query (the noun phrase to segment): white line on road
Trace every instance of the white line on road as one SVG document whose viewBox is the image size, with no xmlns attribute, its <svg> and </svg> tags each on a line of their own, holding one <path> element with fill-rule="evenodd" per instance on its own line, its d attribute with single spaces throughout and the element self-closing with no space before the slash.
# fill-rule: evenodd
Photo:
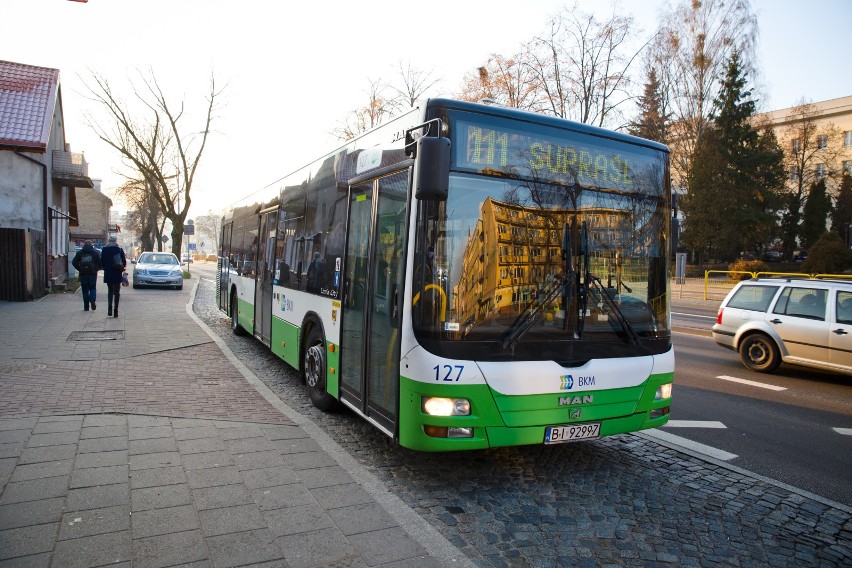
<svg viewBox="0 0 852 568">
<path fill-rule="evenodd" d="M 663 427 L 688 428 L 708 428 L 725 429 L 726 427 L 722 422 L 716 421 L 681 420 L 669 420 Z"/>
<path fill-rule="evenodd" d="M 696 314 L 682 313 L 676 312 L 672 312 L 671 311 L 672 315 L 685 316 L 698 318 L 702 318 L 716 320 L 717 316 L 709 316 Z"/>
<path fill-rule="evenodd" d="M 838 428 L 836 427 L 832 429 L 839 434 L 852 436 L 852 428 Z"/>
<path fill-rule="evenodd" d="M 729 461 L 737 457 L 737 455 L 678 436 L 656 429 L 642 431 L 641 433 L 649 437 L 658 439 L 680 447 L 718 459 L 722 461 Z"/>
<path fill-rule="evenodd" d="M 744 379 L 728 376 L 723 375 L 715 377 L 718 379 L 734 382 L 767 389 L 775 391 L 780 391 L 787 390 L 787 388 Z"/>
</svg>

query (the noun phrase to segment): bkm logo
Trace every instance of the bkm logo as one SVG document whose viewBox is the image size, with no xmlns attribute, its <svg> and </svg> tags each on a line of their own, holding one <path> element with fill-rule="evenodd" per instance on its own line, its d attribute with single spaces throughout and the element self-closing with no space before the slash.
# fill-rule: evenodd
<svg viewBox="0 0 852 568">
<path fill-rule="evenodd" d="M 561 383 L 561 390 L 571 390 L 573 387 L 575 382 L 572 375 L 564 375 L 560 377 Z M 595 386 L 595 376 L 579 376 L 577 379 L 577 386 L 583 387 L 584 386 Z"/>
<path fill-rule="evenodd" d="M 561 390 L 569 390 L 573 388 L 574 381 L 572 375 L 564 375 L 560 377 L 561 381 Z"/>
</svg>

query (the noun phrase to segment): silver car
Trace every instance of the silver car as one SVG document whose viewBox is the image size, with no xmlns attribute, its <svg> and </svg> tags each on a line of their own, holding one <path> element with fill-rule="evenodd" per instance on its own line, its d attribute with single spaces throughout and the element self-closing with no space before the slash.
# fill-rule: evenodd
<svg viewBox="0 0 852 568">
<path fill-rule="evenodd" d="M 738 352 L 744 365 L 753 371 L 770 373 L 782 362 L 852 375 L 852 282 L 785 278 L 759 278 L 738 283 L 721 304 L 712 333 L 717 344 Z"/>
<path fill-rule="evenodd" d="M 173 287 L 179 290 L 183 288 L 183 273 L 181 265 L 176 255 L 171 253 L 157 252 L 145 252 L 140 255 L 133 270 L 132 282 L 134 289 L 143 286 Z"/>
</svg>

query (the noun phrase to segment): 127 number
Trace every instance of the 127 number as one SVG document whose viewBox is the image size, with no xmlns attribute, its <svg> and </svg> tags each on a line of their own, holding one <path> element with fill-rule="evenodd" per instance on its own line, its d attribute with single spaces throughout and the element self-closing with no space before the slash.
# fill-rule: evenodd
<svg viewBox="0 0 852 568">
<path fill-rule="evenodd" d="M 435 381 L 452 382 L 459 382 L 464 366 L 462 365 L 444 365 L 442 366 L 438 365 L 433 368 L 435 372 Z M 443 378 L 440 377 L 443 370 Z M 454 374 L 456 378 L 452 378 Z"/>
</svg>

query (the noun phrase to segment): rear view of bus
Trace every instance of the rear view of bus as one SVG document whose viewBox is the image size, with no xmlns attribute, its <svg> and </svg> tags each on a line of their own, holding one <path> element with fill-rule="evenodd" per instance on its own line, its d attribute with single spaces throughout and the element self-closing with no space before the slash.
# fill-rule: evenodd
<svg viewBox="0 0 852 568">
<path fill-rule="evenodd" d="M 394 315 L 401 299 L 400 321 L 387 339 L 398 350 L 399 378 L 397 434 L 401 446 L 427 451 L 459 450 L 525 444 L 550 444 L 584 440 L 661 426 L 668 420 L 674 367 L 670 328 L 668 268 L 671 208 L 667 148 L 660 144 L 551 117 L 503 108 L 443 100 L 430 100 L 422 117 L 440 124 L 441 136 L 449 140 L 449 180 L 445 190 L 410 198 L 404 295 L 392 290 Z M 429 156 L 415 156 L 412 193 L 417 192 L 418 168 L 423 169 Z"/>
</svg>

